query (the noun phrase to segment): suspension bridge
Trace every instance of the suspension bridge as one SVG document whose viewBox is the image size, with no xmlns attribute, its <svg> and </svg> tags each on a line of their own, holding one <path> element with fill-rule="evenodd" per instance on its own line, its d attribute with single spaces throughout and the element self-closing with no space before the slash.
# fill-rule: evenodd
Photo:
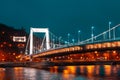
<svg viewBox="0 0 120 80">
<path fill-rule="evenodd" d="M 106 62 L 105 61 L 109 62 L 114 61 L 120 61 L 120 35 L 118 34 L 119 32 L 120 24 L 114 26 L 103 32 L 95 36 L 93 30 L 90 38 L 82 41 L 79 41 L 79 38 L 77 43 L 75 43 L 73 39 L 72 41 L 73 41 L 71 44 L 69 40 L 69 34 L 68 36 L 68 40 L 66 41 L 62 40 L 61 37 L 57 37 L 51 32 L 50 32 L 48 28 L 31 28 L 30 31 L 29 39 L 28 39 L 26 47 L 26 55 L 28 56 L 24 56 L 24 60 L 42 61 L 47 61 L 59 63 L 68 62 L 88 62 L 93 61 L 95 62 L 102 61 Z M 34 34 L 36 33 L 43 33 L 45 34 L 43 38 L 41 39 L 39 38 L 37 39 Z M 94 29 L 94 27 L 91 28 Z"/>
</svg>

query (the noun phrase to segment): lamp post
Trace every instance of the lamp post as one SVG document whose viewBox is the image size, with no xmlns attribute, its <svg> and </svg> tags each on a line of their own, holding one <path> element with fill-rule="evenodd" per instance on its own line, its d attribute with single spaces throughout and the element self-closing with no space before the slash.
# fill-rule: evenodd
<svg viewBox="0 0 120 80">
<path fill-rule="evenodd" d="M 69 43 L 70 33 L 68 33 L 68 46 L 70 42 Z"/>
<path fill-rule="evenodd" d="M 55 48 L 55 39 L 53 39 L 53 48 Z"/>
<path fill-rule="evenodd" d="M 59 40 L 59 48 L 61 44 L 61 42 L 60 42 L 62 37 L 60 35 Z"/>
<path fill-rule="evenodd" d="M 74 37 L 72 40 L 72 41 L 74 45 L 75 40 Z"/>
<path fill-rule="evenodd" d="M 93 36 L 94 38 L 94 26 L 92 26 L 91 29 L 91 35 L 92 43 L 94 41 Z"/>
<path fill-rule="evenodd" d="M 113 39 L 115 40 L 116 35 L 115 32 L 115 27 L 113 30 Z"/>
<path fill-rule="evenodd" d="M 79 29 L 78 32 L 78 45 L 80 41 L 80 35 L 81 31 Z"/>
<path fill-rule="evenodd" d="M 111 23 L 109 20 L 109 39 L 111 39 L 110 27 Z"/>
<path fill-rule="evenodd" d="M 67 45 L 68 43 L 69 42 L 65 41 L 64 44 Z"/>
<path fill-rule="evenodd" d="M 103 35 L 103 40 L 107 39 L 106 38 L 106 32 L 104 32 Z"/>
</svg>

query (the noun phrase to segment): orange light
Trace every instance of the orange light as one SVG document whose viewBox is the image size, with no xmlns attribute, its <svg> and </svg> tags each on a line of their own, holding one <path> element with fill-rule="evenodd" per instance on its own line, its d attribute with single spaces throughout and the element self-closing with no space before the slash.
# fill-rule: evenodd
<svg viewBox="0 0 120 80">
<path fill-rule="evenodd" d="M 98 48 L 101 48 L 101 44 L 97 44 Z"/>
<path fill-rule="evenodd" d="M 88 76 L 92 76 L 94 72 L 94 66 L 86 66 L 88 72 Z"/>
<path fill-rule="evenodd" d="M 117 45 L 120 46 L 120 42 L 117 42 Z"/>
<path fill-rule="evenodd" d="M 7 45 L 10 47 L 12 47 L 12 44 Z"/>
<path fill-rule="evenodd" d="M 3 42 L 3 44 L 6 44 L 8 42 Z"/>
<path fill-rule="evenodd" d="M 116 51 L 113 51 L 113 53 L 116 53 Z"/>
<path fill-rule="evenodd" d="M 2 59 L 3 62 L 5 59 Z"/>
<path fill-rule="evenodd" d="M 98 53 L 96 50 L 95 53 Z"/>
<path fill-rule="evenodd" d="M 112 47 L 115 47 L 116 46 L 114 41 L 112 44 Z"/>
<path fill-rule="evenodd" d="M 76 72 L 76 67 L 74 66 L 67 66 L 66 68 L 70 73 L 75 74 Z"/>
<path fill-rule="evenodd" d="M 105 60 L 107 60 L 107 57 L 105 57 Z"/>
<path fill-rule="evenodd" d="M 111 75 L 111 65 L 104 65 L 105 71 L 105 73 L 107 76 Z"/>
<path fill-rule="evenodd" d="M 1 43 L 0 47 L 2 48 L 3 46 Z"/>
<path fill-rule="evenodd" d="M 15 53 L 12 54 L 15 55 Z"/>
<path fill-rule="evenodd" d="M 82 59 L 84 57 L 79 57 Z"/>
<path fill-rule="evenodd" d="M 2 33 L 3 34 L 5 34 L 4 30 Z"/>
</svg>

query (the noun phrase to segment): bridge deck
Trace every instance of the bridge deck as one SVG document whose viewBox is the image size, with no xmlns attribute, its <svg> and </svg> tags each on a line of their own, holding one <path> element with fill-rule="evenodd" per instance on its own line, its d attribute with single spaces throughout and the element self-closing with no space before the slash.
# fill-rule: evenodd
<svg viewBox="0 0 120 80">
<path fill-rule="evenodd" d="M 89 43 L 85 45 L 80 45 L 68 46 L 60 48 L 54 49 L 49 50 L 42 52 L 41 53 L 32 55 L 32 57 L 35 57 L 33 58 L 38 57 L 48 57 L 59 56 L 71 54 L 85 53 L 88 52 L 100 51 L 103 52 L 101 51 L 112 50 L 110 51 L 115 50 L 119 50 L 120 48 L 120 41 L 109 41 L 111 42 L 104 41 L 106 42 L 97 43 L 99 42 L 93 43 Z"/>
</svg>

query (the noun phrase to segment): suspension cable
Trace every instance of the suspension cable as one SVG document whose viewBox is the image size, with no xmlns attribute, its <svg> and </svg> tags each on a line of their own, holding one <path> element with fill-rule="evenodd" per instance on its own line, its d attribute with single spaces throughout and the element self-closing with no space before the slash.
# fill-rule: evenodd
<svg viewBox="0 0 120 80">
<path fill-rule="evenodd" d="M 44 47 L 43 46 L 46 36 L 45 38 L 45 35 L 42 41 L 42 45 L 41 43 L 40 49 Z"/>
<path fill-rule="evenodd" d="M 28 52 L 27 54 L 28 45 L 30 40 L 30 36 L 29 34 L 28 38 L 25 50 L 25 53 L 27 56 Z"/>
<path fill-rule="evenodd" d="M 109 30 L 107 30 L 93 37 L 94 38 L 96 38 L 105 34 L 109 32 Z M 120 24 L 119 24 L 115 26 L 110 29 L 110 31 L 111 31 L 120 26 Z M 90 39 L 87 39 L 81 42 L 83 43 L 92 39 L 93 38 L 88 38 Z"/>
</svg>

